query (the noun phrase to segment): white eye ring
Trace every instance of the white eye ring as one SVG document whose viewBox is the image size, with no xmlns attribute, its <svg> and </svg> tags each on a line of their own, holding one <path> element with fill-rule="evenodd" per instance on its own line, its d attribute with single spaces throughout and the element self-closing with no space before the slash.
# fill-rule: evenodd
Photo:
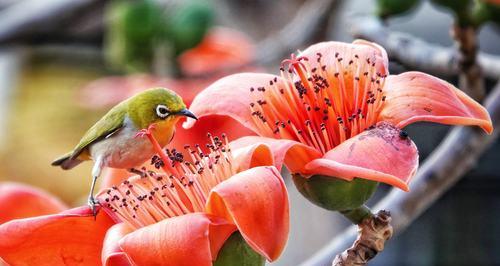
<svg viewBox="0 0 500 266">
<path fill-rule="evenodd" d="M 158 117 L 162 118 L 166 118 L 170 113 L 169 109 L 164 105 L 157 105 L 156 109 L 156 113 Z"/>
</svg>

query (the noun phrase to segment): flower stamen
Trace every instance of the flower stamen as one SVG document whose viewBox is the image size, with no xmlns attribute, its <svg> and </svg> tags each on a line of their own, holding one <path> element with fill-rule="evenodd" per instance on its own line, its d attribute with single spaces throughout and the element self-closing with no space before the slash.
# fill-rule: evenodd
<svg viewBox="0 0 500 266">
<path fill-rule="evenodd" d="M 352 58 L 342 58 L 339 53 L 335 53 L 335 57 L 330 65 L 323 64 L 323 55 L 318 52 L 314 66 L 307 56 L 296 57 L 293 53 L 290 58 L 283 61 L 280 70 L 282 79 L 279 83 L 276 77 L 270 80 L 267 87 L 250 88 L 253 101 L 250 105 L 253 120 L 260 135 L 273 138 L 292 139 L 316 148 L 320 152 L 324 153 L 348 139 L 358 134 L 376 122 L 386 99 L 383 90 L 385 75 L 378 72 L 373 58 L 360 58 L 357 54 Z"/>
<path fill-rule="evenodd" d="M 232 165 L 232 156 L 229 148 L 227 148 L 228 142 L 227 137 L 223 134 L 222 139 L 209 135 L 208 152 L 203 151 L 198 144 L 194 149 L 188 146 L 184 147 L 191 161 L 184 160 L 184 155 L 174 149 L 163 151 L 151 132 L 155 129 L 153 125 L 147 129 L 141 130 L 137 135 L 141 137 L 147 136 L 157 151 L 158 155 L 152 158 L 151 162 L 157 168 L 161 168 L 164 173 L 157 173 L 150 170 L 146 176 L 133 176 L 117 186 L 110 188 L 98 196 L 102 200 L 105 209 L 115 214 L 119 220 L 125 222 L 135 229 L 158 222 L 164 219 L 189 213 L 203 211 L 211 189 L 224 180 L 235 174 L 235 170 Z"/>
</svg>

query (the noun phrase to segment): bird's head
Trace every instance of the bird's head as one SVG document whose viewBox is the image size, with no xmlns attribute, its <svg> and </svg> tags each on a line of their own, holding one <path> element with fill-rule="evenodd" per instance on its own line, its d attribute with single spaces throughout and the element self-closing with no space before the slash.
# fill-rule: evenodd
<svg viewBox="0 0 500 266">
<path fill-rule="evenodd" d="M 196 119 L 196 116 L 187 109 L 186 106 L 181 97 L 172 91 L 164 88 L 152 88 L 139 93 L 128 100 L 128 113 L 132 120 L 141 128 L 145 128 L 154 123 L 165 122 L 173 125 L 183 116 L 190 117 Z"/>
</svg>

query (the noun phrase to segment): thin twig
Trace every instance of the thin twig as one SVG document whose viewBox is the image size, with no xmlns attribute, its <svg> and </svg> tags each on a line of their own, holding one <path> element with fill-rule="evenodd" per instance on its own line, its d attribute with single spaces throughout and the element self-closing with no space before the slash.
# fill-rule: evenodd
<svg viewBox="0 0 500 266">
<path fill-rule="evenodd" d="M 394 189 L 372 209 L 377 210 L 389 210 L 393 219 L 392 225 L 395 234 L 402 232 L 424 211 L 428 208 L 454 184 L 471 169 L 475 166 L 478 159 L 497 138 L 500 130 L 495 130 L 492 135 L 487 135 L 478 128 L 474 127 L 455 127 L 433 153 L 427 159 L 417 173 L 411 185 L 410 192 L 406 193 L 398 189 Z M 322 265 L 330 265 L 335 255 L 341 252 L 356 239 L 356 226 L 351 226 L 306 261 L 301 264 L 302 266 L 311 265 L 317 266 Z M 487 98 L 485 105 L 496 128 L 500 125 L 500 81 Z"/>
<path fill-rule="evenodd" d="M 429 43 L 426 41 L 405 33 L 390 31 L 378 18 L 371 16 L 363 16 L 355 19 L 351 29 L 353 36 L 373 41 L 384 47 L 391 56 L 410 68 L 441 75 L 457 75 L 459 72 L 458 66 L 459 58 L 459 54 L 452 48 Z M 477 54 L 477 60 L 483 71 L 485 77 L 496 79 L 500 78 L 500 56 L 492 55 L 480 52 Z"/>
</svg>

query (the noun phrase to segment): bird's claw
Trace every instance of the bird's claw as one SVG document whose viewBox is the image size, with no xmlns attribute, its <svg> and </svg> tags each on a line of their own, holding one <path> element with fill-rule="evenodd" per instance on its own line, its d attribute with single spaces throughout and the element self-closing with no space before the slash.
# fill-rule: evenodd
<svg viewBox="0 0 500 266">
<path fill-rule="evenodd" d="M 95 220 L 98 212 L 98 208 L 97 208 L 100 204 L 98 200 L 91 196 L 91 197 L 88 198 L 88 205 L 92 211 L 92 213 Z"/>
<path fill-rule="evenodd" d="M 135 137 L 143 137 L 149 135 L 151 135 L 153 130 L 157 127 L 156 126 L 154 123 L 150 125 L 149 124 L 148 128 L 145 128 L 140 130 L 136 133 Z"/>
</svg>

